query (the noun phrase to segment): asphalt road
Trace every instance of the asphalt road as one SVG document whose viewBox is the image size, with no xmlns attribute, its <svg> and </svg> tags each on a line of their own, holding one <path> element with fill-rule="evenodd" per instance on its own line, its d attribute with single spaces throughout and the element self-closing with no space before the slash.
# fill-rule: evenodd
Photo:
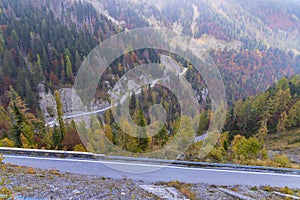
<svg viewBox="0 0 300 200">
<path fill-rule="evenodd" d="M 118 179 L 126 177 L 135 180 L 143 180 L 146 182 L 169 181 L 176 180 L 183 182 L 194 183 L 203 183 L 219 185 L 235 185 L 235 184 L 256 186 L 263 185 L 277 186 L 282 187 L 286 186 L 294 188 L 300 188 L 300 175 L 274 173 L 231 170 L 219 169 L 193 168 L 174 166 L 163 166 L 154 164 L 144 163 L 127 163 L 123 161 L 107 161 L 85 160 L 50 158 L 44 158 L 20 156 L 6 155 L 5 156 L 4 162 L 24 166 L 46 169 L 52 169 L 54 168 L 63 172 L 67 172 L 88 175 L 94 175 Z M 123 172 L 129 169 L 134 169 L 138 172 L 144 170 L 151 170 L 154 172 L 142 173 L 133 173 Z M 108 166 L 108 165 L 122 169 L 124 169 L 124 171 L 116 170 Z"/>
</svg>

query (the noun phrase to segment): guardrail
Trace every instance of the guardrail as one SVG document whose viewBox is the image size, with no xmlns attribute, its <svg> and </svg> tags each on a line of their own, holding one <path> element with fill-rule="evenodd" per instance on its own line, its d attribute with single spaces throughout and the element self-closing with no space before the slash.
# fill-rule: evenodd
<svg viewBox="0 0 300 200">
<path fill-rule="evenodd" d="M 93 159 L 97 158 L 98 159 L 105 159 L 105 155 L 99 154 L 95 154 L 88 152 L 78 152 L 72 151 L 74 152 L 68 151 L 48 150 L 33 149 L 15 148 L 8 148 L 0 147 L 0 154 L 15 154 L 19 155 L 38 156 L 49 157 L 68 158 L 84 158 Z"/>
<path fill-rule="evenodd" d="M 122 161 L 135 162 L 145 162 L 158 164 L 179 165 L 194 167 L 217 168 L 227 169 L 248 170 L 262 170 L 267 171 L 291 173 L 296 174 L 300 174 L 300 170 L 296 169 L 286 168 L 278 168 L 262 166 L 239 165 L 233 164 L 208 163 L 206 162 L 197 162 L 177 160 L 152 159 L 148 158 L 137 158 L 133 157 L 115 156 L 107 156 L 103 154 L 96 154 L 88 152 L 73 152 L 69 151 L 47 150 L 32 149 L 14 148 L 8 148 L 0 147 L 0 154 L 12 154 L 16 155 L 37 156 L 49 157 L 68 158 L 83 158 L 87 159 L 106 160 L 113 160 L 117 161 L 118 160 Z"/>
<path fill-rule="evenodd" d="M 188 166 L 212 168 L 234 169 L 243 170 L 260 170 L 278 172 L 288 172 L 296 174 L 300 174 L 300 170 L 291 168 L 279 168 L 264 166 L 255 166 L 247 165 L 227 164 L 218 163 L 198 162 L 189 161 L 175 160 L 166 160 L 160 159 L 140 158 L 127 157 L 119 156 L 108 156 L 107 159 L 116 160 L 134 161 L 141 162 L 150 162 L 164 164 L 171 164 Z"/>
</svg>

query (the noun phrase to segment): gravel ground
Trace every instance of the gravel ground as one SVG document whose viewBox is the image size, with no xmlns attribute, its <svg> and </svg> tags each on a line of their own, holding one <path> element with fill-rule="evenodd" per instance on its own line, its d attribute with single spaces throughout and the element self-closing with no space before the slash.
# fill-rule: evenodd
<svg viewBox="0 0 300 200">
<path fill-rule="evenodd" d="M 4 177 L 6 180 L 4 186 L 13 191 L 14 196 L 33 197 L 43 199 L 56 199 L 54 200 L 63 199 L 90 199 L 102 199 L 106 200 L 111 199 L 115 200 L 116 199 L 157 199 L 156 197 L 140 188 L 139 185 L 146 183 L 142 182 L 134 182 L 125 178 L 117 180 L 101 177 L 78 175 L 77 174 L 61 173 L 56 170 L 49 170 L 49 171 L 24 167 L 8 166 L 0 172 L 0 177 Z"/>
<path fill-rule="evenodd" d="M 55 169 L 51 170 L 44 170 L 10 165 L 6 165 L 0 172 L 0 180 L 5 179 L 4 184 L 0 185 L 0 190 L 2 186 L 9 189 L 13 192 L 14 196 L 28 197 L 40 199 L 53 199 L 57 200 L 62 199 L 73 200 L 86 199 L 91 200 L 96 199 L 113 200 L 117 199 L 121 200 L 142 199 L 161 199 L 161 198 L 141 188 L 140 185 L 149 185 L 153 184 L 166 187 L 174 187 L 181 193 L 190 199 L 242 199 L 229 193 L 231 193 L 254 199 L 284 199 L 273 191 L 283 192 L 280 188 L 260 187 L 232 186 L 219 186 L 203 184 L 186 184 L 175 181 L 168 183 L 146 183 L 142 181 L 133 181 L 125 177 L 119 180 L 101 177 L 80 175 L 67 173 L 61 173 Z M 300 189 L 296 190 L 291 190 L 295 196 L 300 194 Z"/>
</svg>

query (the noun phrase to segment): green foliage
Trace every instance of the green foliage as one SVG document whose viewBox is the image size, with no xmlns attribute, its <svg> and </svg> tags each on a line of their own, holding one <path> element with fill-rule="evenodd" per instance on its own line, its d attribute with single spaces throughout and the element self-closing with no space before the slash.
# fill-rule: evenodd
<svg viewBox="0 0 300 200">
<path fill-rule="evenodd" d="M 289 121 L 288 120 L 288 116 L 286 111 L 285 110 L 282 114 L 281 112 L 280 118 L 277 125 L 277 131 L 278 133 L 281 132 L 285 131 L 288 126 Z"/>
<path fill-rule="evenodd" d="M 298 127 L 300 123 L 300 102 L 296 95 L 292 95 L 292 91 L 296 90 L 295 88 L 298 83 L 299 79 L 298 77 L 294 77 L 289 82 L 284 78 L 281 80 L 274 86 L 268 89 L 265 93 L 261 93 L 256 96 L 251 96 L 244 100 L 245 101 L 240 100 L 235 103 L 233 108 L 229 114 L 227 118 L 227 124 L 224 129 L 233 132 L 238 131 L 243 135 L 247 137 L 253 136 L 258 132 L 263 137 L 268 133 L 279 132 L 292 129 Z"/>
<path fill-rule="evenodd" d="M 55 100 L 56 104 L 57 112 L 59 127 L 59 128 L 56 127 L 54 128 L 53 137 L 55 147 L 59 148 L 57 149 L 62 149 L 62 142 L 66 134 L 66 127 L 63 118 L 63 110 L 59 92 L 57 91 L 56 90 L 54 94 L 55 96 Z"/>
<path fill-rule="evenodd" d="M 74 76 L 73 78 L 72 64 L 70 60 L 70 57 L 68 56 L 66 56 L 66 69 L 67 77 L 70 83 L 71 82 L 72 84 L 73 80 Z"/>
<path fill-rule="evenodd" d="M 138 142 L 139 152 L 144 152 L 147 150 L 148 146 L 149 142 L 148 144 L 149 137 L 146 132 L 145 126 L 147 125 L 146 119 L 143 113 L 142 109 L 141 109 L 138 107 L 135 112 L 134 115 L 134 122 L 136 123 L 137 127 L 136 131 L 136 135 L 138 138 Z"/>
<path fill-rule="evenodd" d="M 153 139 L 156 145 L 161 148 L 167 143 L 168 139 L 168 132 L 166 126 L 164 126 L 154 137 Z"/>
<path fill-rule="evenodd" d="M 209 119 L 208 114 L 206 112 L 202 112 L 200 115 L 199 124 L 197 132 L 197 135 L 200 135 L 204 134 L 208 127 L 208 123 Z"/>
<path fill-rule="evenodd" d="M 2 27 L 0 33 L 0 57 L 1 61 L 0 80 L 0 95 L 1 101 L 6 98 L 5 92 L 11 85 L 15 89 L 32 110 L 34 113 L 38 108 L 38 99 L 36 93 L 36 86 L 41 83 L 45 83 L 47 90 L 50 86 L 51 91 L 74 82 L 74 76 L 79 68 L 84 56 L 88 54 L 99 42 L 107 38 L 116 31 L 112 23 L 104 17 L 99 17 L 95 9 L 87 4 L 83 3 L 73 3 L 69 2 L 63 5 L 68 12 L 58 16 L 58 11 L 61 6 L 59 2 L 51 2 L 42 1 L 38 2 L 32 1 L 27 2 L 23 1 L 18 2 L 9 0 L 4 0 L 1 4 L 0 23 Z M 76 16 L 76 21 L 68 20 L 70 16 Z M 87 16 L 92 21 L 88 22 L 85 20 Z M 90 30 L 86 29 L 88 27 L 94 27 Z"/>
<path fill-rule="evenodd" d="M 300 101 L 297 101 L 291 108 L 288 112 L 289 114 L 289 126 L 288 124 L 289 129 L 299 127 L 300 123 Z"/>
<path fill-rule="evenodd" d="M 56 149 L 62 149 L 62 143 L 63 139 L 60 129 L 56 126 L 54 126 L 53 130 L 52 139 L 53 143 L 53 147 Z"/>
<path fill-rule="evenodd" d="M 9 135 L 14 141 L 16 147 L 37 148 L 39 144 L 37 143 L 36 142 L 34 138 L 41 135 L 44 131 L 43 123 L 39 120 L 31 113 L 29 111 L 25 104 L 20 97 L 14 90 L 11 86 L 9 93 L 10 97 L 10 103 L 8 108 L 10 116 L 10 120 L 12 124 L 11 131 L 10 129 Z"/>
<path fill-rule="evenodd" d="M 251 137 L 248 139 L 247 139 L 243 136 L 237 135 L 238 136 L 235 136 L 233 142 L 232 140 L 232 145 L 231 149 L 232 153 L 232 157 L 237 160 L 241 160 L 242 161 L 250 159 L 254 159 L 258 158 L 259 153 L 262 149 L 262 144 L 256 138 L 252 137 Z"/>
<path fill-rule="evenodd" d="M 273 159 L 275 163 L 276 163 L 280 166 L 278 167 L 290 167 L 290 161 L 288 157 L 284 154 L 281 155 L 277 154 Z"/>
</svg>

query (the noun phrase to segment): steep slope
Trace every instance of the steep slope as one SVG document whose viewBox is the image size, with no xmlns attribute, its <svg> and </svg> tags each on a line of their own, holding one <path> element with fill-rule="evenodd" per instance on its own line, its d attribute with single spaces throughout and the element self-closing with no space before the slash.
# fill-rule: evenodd
<svg viewBox="0 0 300 200">
<path fill-rule="evenodd" d="M 69 1 L 52 1 L 44 0 L 36 2 L 28 0 L 24 1 L 10 0 L 1 1 L 0 23 L 1 25 L 0 34 L 0 88 L 1 102 L 7 107 L 8 101 L 6 92 L 11 84 L 16 90 L 26 101 L 34 111 L 37 107 L 37 100 L 36 96 L 38 84 L 43 83 L 46 85 L 46 89 L 50 88 L 52 90 L 72 84 L 83 59 L 99 42 L 113 35 L 117 32 L 116 25 L 95 10 L 92 5 L 85 3 Z"/>
<path fill-rule="evenodd" d="M 283 2 L 275 0 L 269 1 L 242 1 L 228 0 L 224 1 L 186 0 L 182 1 L 174 0 L 168 2 L 162 1 L 148 1 L 115 0 L 111 1 L 101 1 L 104 7 L 116 19 L 123 22 L 124 27 L 129 28 L 145 27 L 146 25 L 162 27 L 167 27 L 174 30 L 194 37 L 198 39 L 199 43 L 211 47 L 212 55 L 224 78 L 227 88 L 228 100 L 245 98 L 250 95 L 256 94 L 260 91 L 264 91 L 277 80 L 285 76 L 290 77 L 299 72 L 299 62 L 300 58 L 299 54 L 300 40 L 299 26 L 300 26 L 299 16 L 300 4 L 291 1 Z M 216 40 L 222 43 L 241 42 L 243 46 L 233 51 L 227 51 L 214 45 Z M 214 41 L 207 38 L 217 38 Z"/>
</svg>

